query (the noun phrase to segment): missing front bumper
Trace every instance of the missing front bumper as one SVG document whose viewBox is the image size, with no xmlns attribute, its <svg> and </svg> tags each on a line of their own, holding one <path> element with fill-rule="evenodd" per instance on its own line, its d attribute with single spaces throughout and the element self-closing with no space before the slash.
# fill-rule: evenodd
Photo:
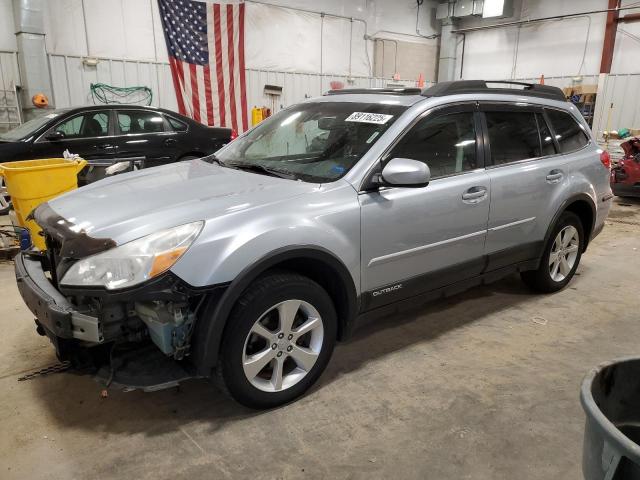
<svg viewBox="0 0 640 480">
<path fill-rule="evenodd" d="M 36 316 L 38 324 L 43 327 L 48 335 L 66 339 L 75 339 L 98 344 L 104 341 L 101 323 L 97 318 L 78 311 L 52 284 L 45 274 L 40 260 L 32 258 L 20 252 L 14 259 L 16 280 L 20 294 L 31 312 Z"/>
</svg>

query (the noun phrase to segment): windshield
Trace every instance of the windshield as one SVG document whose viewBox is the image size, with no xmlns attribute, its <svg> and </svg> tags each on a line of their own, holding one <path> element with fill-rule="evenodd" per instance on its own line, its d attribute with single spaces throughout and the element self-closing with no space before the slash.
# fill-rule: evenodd
<svg viewBox="0 0 640 480">
<path fill-rule="evenodd" d="M 345 175 L 408 107 L 396 105 L 347 102 L 319 102 L 300 104 L 282 111 L 266 120 L 216 154 L 217 159 L 227 166 L 249 170 L 260 173 L 269 173 L 315 183 L 331 182 Z"/>
<path fill-rule="evenodd" d="M 60 115 L 63 111 L 55 111 L 28 121 L 24 123 L 12 130 L 0 134 L 0 140 L 9 141 L 17 141 L 28 136 L 42 127 L 52 119 Z"/>
</svg>

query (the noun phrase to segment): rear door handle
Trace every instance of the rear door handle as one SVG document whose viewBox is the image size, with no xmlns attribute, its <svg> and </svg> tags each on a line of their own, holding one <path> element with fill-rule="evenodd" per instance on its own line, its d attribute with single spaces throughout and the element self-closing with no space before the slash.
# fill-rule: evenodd
<svg viewBox="0 0 640 480">
<path fill-rule="evenodd" d="M 478 186 L 474 186 L 465 191 L 462 196 L 463 203 L 473 204 L 478 203 L 486 199 L 487 195 L 487 191 L 486 187 Z"/>
<path fill-rule="evenodd" d="M 550 183 L 557 183 L 561 180 L 563 176 L 563 172 L 560 170 L 553 170 L 549 172 L 549 173 L 546 177 L 547 182 Z"/>
<path fill-rule="evenodd" d="M 172 145 L 176 143 L 176 140 L 174 139 L 166 139 L 164 142 L 166 146 L 168 146 Z"/>
<path fill-rule="evenodd" d="M 97 146 L 97 148 L 105 150 L 112 150 L 117 148 L 118 147 L 112 144 L 104 143 L 106 144 L 101 144 Z"/>
</svg>

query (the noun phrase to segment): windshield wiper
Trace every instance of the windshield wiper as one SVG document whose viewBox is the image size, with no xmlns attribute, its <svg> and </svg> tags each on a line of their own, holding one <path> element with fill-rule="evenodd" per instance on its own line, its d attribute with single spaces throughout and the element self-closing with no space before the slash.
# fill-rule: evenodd
<svg viewBox="0 0 640 480">
<path fill-rule="evenodd" d="M 272 176 L 288 179 L 296 179 L 295 175 L 291 173 L 275 169 L 270 168 L 259 164 L 245 163 L 231 163 L 224 165 L 228 167 L 246 171 L 266 174 Z"/>
<path fill-rule="evenodd" d="M 221 166 L 226 167 L 227 165 L 214 154 L 212 154 L 205 157 L 202 159 L 211 163 L 215 163 Z"/>
</svg>

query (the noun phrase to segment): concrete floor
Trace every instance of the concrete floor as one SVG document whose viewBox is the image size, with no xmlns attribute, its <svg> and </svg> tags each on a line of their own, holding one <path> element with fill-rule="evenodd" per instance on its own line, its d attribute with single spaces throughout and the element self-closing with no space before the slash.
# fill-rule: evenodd
<svg viewBox="0 0 640 480">
<path fill-rule="evenodd" d="M 18 375 L 56 361 L 48 341 L 35 333 L 31 316 L 18 295 L 10 263 L 0 263 L 0 401 L 0 479 L 177 478 L 296 478 L 579 479 L 584 416 L 579 403 L 579 388 L 583 375 L 597 363 L 616 357 L 640 353 L 640 301 L 637 292 L 640 279 L 640 201 L 617 200 L 606 229 L 591 246 L 569 288 L 550 296 L 530 294 L 515 276 L 488 287 L 479 288 L 400 317 L 389 318 L 361 330 L 351 342 L 340 345 L 318 386 L 296 403 L 270 412 L 253 412 L 236 405 L 205 381 L 188 382 L 178 389 L 150 394 L 113 392 L 105 399 L 99 397 L 100 387 L 89 378 L 60 374 L 18 383 Z"/>
</svg>

